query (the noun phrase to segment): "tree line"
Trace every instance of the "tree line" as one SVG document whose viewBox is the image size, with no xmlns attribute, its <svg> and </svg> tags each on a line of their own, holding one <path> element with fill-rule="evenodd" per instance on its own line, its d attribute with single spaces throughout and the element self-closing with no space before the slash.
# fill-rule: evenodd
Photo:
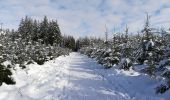
<svg viewBox="0 0 170 100">
<path fill-rule="evenodd" d="M 103 65 L 105 69 L 106 68 L 109 68 L 117 66 L 120 69 L 128 70 L 133 69 L 133 70 L 137 69 L 137 66 L 141 66 L 139 70 L 137 70 L 141 73 L 147 74 L 152 77 L 156 78 L 160 77 L 163 79 L 165 79 L 165 83 L 161 84 L 160 86 L 156 87 L 156 93 L 163 93 L 167 91 L 170 87 L 170 71 L 168 66 L 170 66 L 170 34 L 169 30 L 166 30 L 162 28 L 158 29 L 151 27 L 150 22 L 150 17 L 147 15 L 146 21 L 142 30 L 136 34 L 129 34 L 129 29 L 127 26 L 124 32 L 120 32 L 114 33 L 113 32 L 112 39 L 107 38 L 108 34 L 106 31 L 106 35 L 105 39 L 95 38 L 88 38 L 86 37 L 82 39 L 78 39 L 78 44 L 79 44 L 78 48 L 80 48 L 80 52 L 87 55 L 92 58 L 96 59 L 98 63 Z"/>
<path fill-rule="evenodd" d="M 42 21 L 30 18 L 31 17 L 26 16 L 26 17 L 21 19 L 19 26 L 19 27 L 16 31 L 12 30 L 11 33 L 12 33 L 11 35 L 14 41 L 15 40 L 19 38 L 20 38 L 26 42 L 27 43 L 29 42 L 34 43 L 39 42 L 46 45 L 57 45 L 61 47 L 69 48 L 73 50 L 75 50 L 75 40 L 73 36 L 71 36 L 63 35 L 60 30 L 57 20 L 49 20 L 45 15 Z"/>
</svg>

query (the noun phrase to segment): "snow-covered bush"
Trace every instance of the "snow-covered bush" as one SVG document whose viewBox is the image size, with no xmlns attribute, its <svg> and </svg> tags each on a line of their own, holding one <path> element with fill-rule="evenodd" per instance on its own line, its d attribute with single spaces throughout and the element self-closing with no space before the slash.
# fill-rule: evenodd
<svg viewBox="0 0 170 100">
<path fill-rule="evenodd" d="M 165 56 L 164 58 L 165 59 L 160 61 L 158 66 L 156 68 L 156 72 L 157 76 L 160 76 L 164 78 L 166 82 L 165 83 L 160 85 L 161 86 L 156 87 L 156 93 L 161 93 L 161 94 L 165 92 L 170 89 L 170 68 L 169 70 L 170 65 L 170 61 L 169 57 Z M 169 52 L 164 53 L 166 54 Z"/>
<path fill-rule="evenodd" d="M 110 52 L 111 54 L 110 50 L 106 50 L 106 51 L 101 54 L 103 55 L 101 55 L 99 60 L 98 61 L 99 64 L 103 64 L 108 62 L 106 61 L 110 59 L 107 58 L 110 57 Z"/>
<path fill-rule="evenodd" d="M 4 53 L 3 49 L 3 45 L 1 43 L 0 45 L 0 86 L 1 86 L 3 82 L 7 84 L 15 84 L 15 82 L 12 77 L 11 78 L 12 73 L 10 69 L 6 67 L 2 64 L 6 59 L 3 58 L 2 53 Z"/>
<path fill-rule="evenodd" d="M 0 64 L 0 86 L 1 86 L 3 82 L 7 84 L 15 84 L 16 83 L 11 76 L 12 74 L 13 73 L 9 70 L 11 69 L 9 69 L 4 66 Z"/>
<path fill-rule="evenodd" d="M 98 63 L 102 64 L 100 62 L 100 59 L 102 59 L 102 57 L 105 52 L 105 51 L 101 49 L 97 52 L 96 59 L 98 62 Z"/>
<path fill-rule="evenodd" d="M 151 38 L 149 41 L 144 42 L 144 48 L 143 46 L 144 51 L 153 51 L 154 45 L 155 45 L 153 41 L 152 40 Z"/>
<path fill-rule="evenodd" d="M 116 53 L 114 53 L 116 52 L 110 49 L 109 49 L 105 51 L 100 58 L 99 62 L 98 60 L 99 63 L 104 65 L 106 69 L 107 68 L 110 68 L 114 65 L 116 64 L 116 66 L 119 62 L 119 58 L 118 58 Z"/>
<path fill-rule="evenodd" d="M 170 44 L 168 44 L 165 50 L 166 50 L 166 57 L 170 57 Z"/>
<path fill-rule="evenodd" d="M 147 67 L 141 70 L 141 72 L 149 75 L 150 76 L 155 76 L 155 74 L 156 68 L 154 66 L 151 66 Z"/>
<path fill-rule="evenodd" d="M 137 59 L 139 63 L 139 64 L 143 64 L 145 60 L 148 60 L 150 58 L 148 57 L 152 55 L 149 55 L 153 53 L 154 46 L 154 42 L 152 40 L 146 41 L 148 40 L 144 40 L 142 44 L 142 51 L 140 53 L 139 57 Z"/>
<path fill-rule="evenodd" d="M 79 52 L 87 55 L 92 58 L 96 59 L 98 63 L 104 65 L 105 68 L 111 68 L 115 63 L 117 65 L 119 62 L 119 58 L 117 56 L 119 55 L 120 56 L 118 52 L 114 50 L 108 49 L 107 50 L 99 48 L 85 47 L 84 47 L 80 49 Z"/>
<path fill-rule="evenodd" d="M 57 45 L 52 45 L 54 46 L 49 45 L 45 45 L 40 42 L 35 42 L 34 44 L 30 42 L 26 43 L 25 41 L 21 39 L 18 39 L 14 41 L 15 42 L 8 40 L 8 42 L 7 40 L 8 44 L 5 44 L 5 49 L 3 49 L 3 54 L 4 52 L 3 56 L 7 59 L 6 60 L 12 61 L 11 62 L 13 65 L 18 64 L 22 65 L 27 63 L 28 62 L 36 62 L 36 63 L 41 65 L 42 64 L 46 61 L 51 60 L 61 55 L 67 55 L 72 51 L 66 48 L 62 48 Z"/>
<path fill-rule="evenodd" d="M 116 66 L 119 62 L 119 58 L 115 57 L 106 57 L 104 60 L 104 64 L 102 64 L 106 67 L 104 68 L 110 68 L 114 65 L 116 64 Z"/>
<path fill-rule="evenodd" d="M 160 86 L 156 87 L 156 93 L 159 94 L 160 93 L 161 94 L 166 92 L 170 87 L 169 87 L 166 85 L 161 84 Z"/>
<path fill-rule="evenodd" d="M 170 89 L 170 70 L 166 70 L 160 75 L 165 78 L 166 78 L 166 82 L 165 83 L 160 85 L 156 87 L 156 93 L 160 93 L 161 94 L 165 92 Z"/>
<path fill-rule="evenodd" d="M 147 57 L 146 53 L 141 53 L 137 59 L 138 63 L 142 65 L 147 58 Z"/>
<path fill-rule="evenodd" d="M 122 58 L 119 64 L 119 67 L 120 69 L 129 70 L 130 67 L 132 67 L 132 61 L 128 58 Z"/>
</svg>

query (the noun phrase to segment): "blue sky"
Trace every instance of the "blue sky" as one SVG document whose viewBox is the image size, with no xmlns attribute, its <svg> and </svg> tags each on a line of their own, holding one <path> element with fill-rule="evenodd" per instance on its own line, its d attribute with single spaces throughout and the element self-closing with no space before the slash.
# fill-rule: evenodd
<svg viewBox="0 0 170 100">
<path fill-rule="evenodd" d="M 57 19 L 60 26 L 61 32 L 64 34 L 68 34 L 72 35 L 76 37 L 83 36 L 100 36 L 100 37 L 104 36 L 105 27 L 105 23 L 106 24 L 109 30 L 109 34 L 111 35 L 113 33 L 114 27 L 116 32 L 123 32 L 127 24 L 128 27 L 130 32 L 135 32 L 139 31 L 143 27 L 145 20 L 147 11 L 150 14 L 151 18 L 151 25 L 154 27 L 165 27 L 166 29 L 170 27 L 170 0 L 0 0 L 0 22 L 4 23 L 3 27 L 6 28 L 12 28 L 17 29 L 17 28 L 22 17 L 23 17 L 27 15 L 33 18 L 41 20 L 44 16 L 45 15 L 46 15 L 51 19 Z"/>
</svg>

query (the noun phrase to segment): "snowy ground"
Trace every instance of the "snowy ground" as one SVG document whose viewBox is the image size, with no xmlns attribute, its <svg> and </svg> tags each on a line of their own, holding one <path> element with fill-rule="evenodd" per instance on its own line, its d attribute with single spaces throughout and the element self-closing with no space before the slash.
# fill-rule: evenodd
<svg viewBox="0 0 170 100">
<path fill-rule="evenodd" d="M 101 65 L 99 65 L 93 60 L 85 56 L 78 53 L 72 53 L 67 57 L 62 56 L 52 61 L 47 62 L 41 66 L 34 64 L 29 65 L 27 69 L 23 70 L 17 68 L 17 71 L 14 72 L 14 76 L 17 83 L 16 85 L 11 85 L 11 86 L 4 84 L 0 87 L 0 100 L 168 100 L 170 97 L 170 91 L 167 91 L 164 95 L 159 95 L 155 94 L 154 88 L 159 84 L 160 84 L 160 80 L 153 79 L 146 75 L 138 74 L 140 73 L 132 71 L 127 71 L 119 70 L 114 68 L 105 70 Z"/>
</svg>

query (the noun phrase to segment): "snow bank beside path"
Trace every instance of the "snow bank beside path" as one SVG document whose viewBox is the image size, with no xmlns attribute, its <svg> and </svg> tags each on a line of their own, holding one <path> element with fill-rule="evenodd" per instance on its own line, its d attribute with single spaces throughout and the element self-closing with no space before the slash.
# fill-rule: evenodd
<svg viewBox="0 0 170 100">
<path fill-rule="evenodd" d="M 67 57 L 62 56 L 54 60 L 47 62 L 43 65 L 32 64 L 28 65 L 26 69 L 23 70 L 18 67 L 17 66 L 16 71 L 13 71 L 13 76 L 16 82 L 16 85 L 9 85 L 3 84 L 0 88 L 0 100 L 55 100 L 59 100 L 59 93 L 63 91 L 62 88 L 63 84 L 64 86 L 64 81 L 61 81 L 67 71 L 67 69 L 63 66 L 67 66 L 67 63 L 65 59 L 69 58 Z"/>
<path fill-rule="evenodd" d="M 110 84 L 110 89 L 113 90 L 114 90 L 123 94 L 127 94 L 132 100 L 169 100 L 170 96 L 170 90 L 163 94 L 156 94 L 154 89 L 162 83 L 160 79 L 155 79 L 150 77 L 150 76 L 143 74 L 140 73 L 133 70 L 132 69 L 128 71 L 120 70 L 115 67 L 115 68 L 113 67 L 109 69 L 103 69 L 105 68 L 101 65 L 97 64 L 97 63 L 95 60 L 91 61 L 91 59 L 88 59 L 88 57 L 84 55 L 83 55 L 88 61 L 86 62 L 92 62 L 88 65 L 92 68 L 90 69 L 94 69 L 96 74 L 100 75 L 103 79 L 104 80 Z"/>
</svg>

